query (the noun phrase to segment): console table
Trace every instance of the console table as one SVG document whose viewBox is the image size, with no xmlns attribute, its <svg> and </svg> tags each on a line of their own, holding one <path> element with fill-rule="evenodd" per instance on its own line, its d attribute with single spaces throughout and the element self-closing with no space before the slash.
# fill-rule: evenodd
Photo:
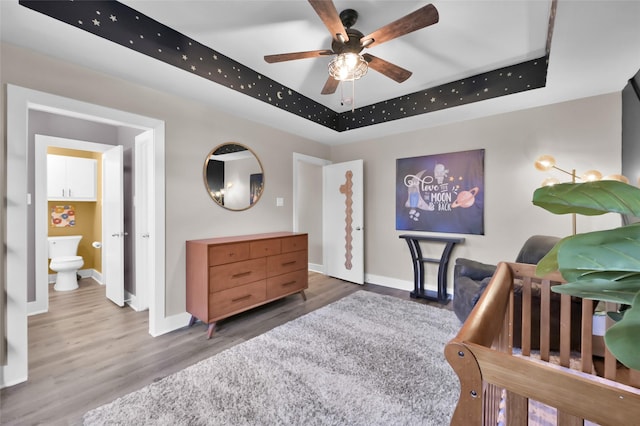
<svg viewBox="0 0 640 426">
<path fill-rule="evenodd" d="M 447 294 L 447 274 L 449 258 L 455 244 L 464 242 L 465 238 L 453 238 L 403 234 L 399 238 L 405 239 L 409 247 L 411 255 L 414 274 L 414 290 L 409 294 L 413 298 L 421 298 L 436 301 L 443 304 L 448 303 L 450 299 Z M 435 263 L 439 264 L 438 271 L 437 293 L 430 290 L 425 290 L 424 285 L 424 263 Z M 420 245 L 420 241 L 427 242 L 446 243 L 440 259 L 423 257 L 422 251 Z"/>
</svg>

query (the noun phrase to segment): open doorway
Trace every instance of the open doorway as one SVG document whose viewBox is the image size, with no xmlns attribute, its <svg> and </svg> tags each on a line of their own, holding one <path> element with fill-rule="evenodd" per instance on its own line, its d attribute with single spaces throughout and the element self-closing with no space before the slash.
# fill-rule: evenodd
<svg viewBox="0 0 640 426">
<path fill-rule="evenodd" d="M 75 207 L 74 225 L 85 234 L 78 254 L 88 258 L 84 263 L 85 269 L 78 273 L 83 277 L 89 277 L 101 284 L 107 284 L 107 297 L 119 306 L 123 306 L 125 301 L 135 310 L 144 310 L 148 283 L 144 278 L 138 283 L 135 271 L 148 269 L 145 255 L 137 256 L 134 249 L 137 236 L 136 230 L 144 225 L 137 226 L 136 220 L 145 221 L 146 217 L 137 217 L 133 201 L 135 176 L 140 172 L 143 179 L 150 179 L 143 166 L 140 171 L 132 167 L 134 146 L 139 129 L 120 129 L 113 126 L 112 135 L 123 135 L 116 138 L 108 137 L 114 139 L 114 144 L 108 144 L 35 134 L 35 191 L 33 197 L 35 201 L 35 298 L 28 287 L 28 315 L 39 314 L 48 310 L 48 275 L 46 241 L 53 225 L 49 219 L 49 210 L 55 202 L 48 203 L 47 184 L 47 154 L 52 151 L 74 155 L 86 154 L 98 159 L 98 200 L 91 203 L 72 203 Z M 101 131 L 99 127 L 92 126 L 84 121 L 32 110 L 29 115 L 31 129 L 50 134 L 58 133 L 52 123 L 61 123 L 63 128 L 76 127 L 89 129 L 89 133 Z M 106 154 L 113 151 L 122 153 L 114 171 L 112 167 L 102 167 Z M 119 203 L 103 202 L 106 193 L 114 194 Z M 145 197 L 138 197 L 140 206 L 146 210 Z M 32 121 L 45 122 L 47 129 L 34 125 Z M 74 229 L 67 229 L 55 234 L 60 235 L 68 234 Z"/>
<path fill-rule="evenodd" d="M 0 387 L 10 386 L 27 380 L 28 371 L 27 302 L 25 287 L 35 258 L 34 249 L 35 224 L 28 218 L 33 214 L 34 172 L 34 156 L 28 133 L 28 110 L 34 109 L 97 122 L 131 127 L 151 131 L 154 136 L 150 155 L 153 181 L 149 192 L 151 209 L 148 219 L 149 235 L 149 269 L 147 273 L 149 282 L 153 283 L 149 289 L 149 334 L 156 336 L 186 323 L 187 319 L 177 316 L 165 319 L 165 278 L 164 259 L 165 235 L 164 142 L 164 121 L 11 85 L 7 85 L 7 177 L 7 228 L 6 235 L 7 247 L 7 277 L 6 292 L 7 296 L 6 333 L 8 351 L 5 365 L 0 366 Z"/>
<path fill-rule="evenodd" d="M 301 154 L 293 153 L 293 232 L 308 233 L 309 270 L 325 274 L 325 268 L 323 260 L 323 194 L 323 167 L 332 163 L 328 160 Z"/>
</svg>

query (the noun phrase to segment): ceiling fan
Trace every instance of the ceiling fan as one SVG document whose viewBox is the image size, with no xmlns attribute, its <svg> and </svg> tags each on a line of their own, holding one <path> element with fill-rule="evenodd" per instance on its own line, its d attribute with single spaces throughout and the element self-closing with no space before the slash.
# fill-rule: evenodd
<svg viewBox="0 0 640 426">
<path fill-rule="evenodd" d="M 361 55 L 360 52 L 365 48 L 369 48 L 437 23 L 439 19 L 438 11 L 431 3 L 365 36 L 359 31 L 351 27 L 357 22 L 358 14 L 354 9 L 346 9 L 339 14 L 331 0 L 308 0 L 332 36 L 332 42 L 331 49 L 297 52 L 269 55 L 264 56 L 265 62 L 272 63 L 301 59 L 333 55 L 337 55 L 329 65 L 329 77 L 322 90 L 321 94 L 331 94 L 335 92 L 340 81 L 357 79 L 364 75 L 369 67 L 399 83 L 403 82 L 411 76 L 411 72 L 399 66 L 367 53 Z"/>
</svg>

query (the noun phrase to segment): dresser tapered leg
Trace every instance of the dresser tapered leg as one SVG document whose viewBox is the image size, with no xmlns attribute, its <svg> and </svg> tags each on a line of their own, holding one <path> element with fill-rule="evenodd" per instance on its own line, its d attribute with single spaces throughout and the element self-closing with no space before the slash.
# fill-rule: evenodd
<svg viewBox="0 0 640 426">
<path fill-rule="evenodd" d="M 189 327 L 193 326 L 197 320 L 197 318 L 196 317 L 192 315 L 188 324 Z"/>
<path fill-rule="evenodd" d="M 216 323 L 214 322 L 208 324 L 208 329 L 207 334 L 209 340 L 215 332 L 215 329 Z"/>
<path fill-rule="evenodd" d="M 305 301 L 307 300 L 307 297 L 303 289 L 302 291 L 301 289 L 300 293 L 304 302 Z"/>
</svg>

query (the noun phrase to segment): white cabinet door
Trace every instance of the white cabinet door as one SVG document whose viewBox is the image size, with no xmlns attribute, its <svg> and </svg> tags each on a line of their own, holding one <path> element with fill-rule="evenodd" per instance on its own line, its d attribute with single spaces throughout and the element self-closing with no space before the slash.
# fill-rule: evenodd
<svg viewBox="0 0 640 426">
<path fill-rule="evenodd" d="M 96 183 L 97 161 L 92 159 L 73 157 L 67 157 L 67 179 L 69 187 L 68 198 L 76 200 L 96 200 Z"/>
<path fill-rule="evenodd" d="M 47 154 L 47 191 L 49 200 L 80 201 L 97 201 L 96 183 L 97 167 L 97 161 L 93 159 Z"/>
<path fill-rule="evenodd" d="M 67 186 L 66 167 L 66 157 L 55 155 L 47 155 L 47 190 L 48 198 L 57 200 L 65 198 Z"/>
</svg>

